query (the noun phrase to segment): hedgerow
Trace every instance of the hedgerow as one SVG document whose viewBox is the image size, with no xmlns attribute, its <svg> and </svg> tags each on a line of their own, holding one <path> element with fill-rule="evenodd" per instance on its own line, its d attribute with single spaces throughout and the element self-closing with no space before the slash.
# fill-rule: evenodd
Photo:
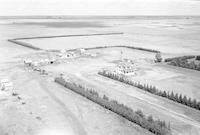
<svg viewBox="0 0 200 135">
<path fill-rule="evenodd" d="M 195 56 L 193 55 L 189 55 L 187 56 L 175 57 L 171 58 L 167 58 L 163 61 L 167 62 L 170 62 L 177 59 L 185 60 L 195 58 Z"/>
<path fill-rule="evenodd" d="M 190 107 L 195 109 L 200 110 L 200 102 L 199 102 L 195 99 L 188 98 L 188 97 L 184 95 L 184 97 L 182 94 L 174 93 L 173 91 L 171 92 L 162 91 L 157 88 L 154 86 L 146 84 L 142 84 L 139 82 L 135 82 L 126 78 L 123 76 L 117 74 L 111 73 L 107 71 L 104 70 L 97 73 L 99 74 L 106 77 L 122 82 L 127 84 L 138 88 L 145 91 L 149 92 L 149 93 L 163 97 L 173 101 Z"/>
<path fill-rule="evenodd" d="M 104 94 L 102 98 L 95 90 L 88 88 L 87 88 L 79 84 L 68 82 L 66 82 L 63 78 L 59 77 L 61 78 L 55 78 L 55 82 L 56 82 L 77 93 L 96 103 L 109 110 L 110 110 L 132 122 L 136 123 L 137 124 L 143 128 L 157 135 L 166 135 L 171 134 L 170 124 L 166 124 L 166 122 L 158 119 L 159 120 L 154 120 L 152 116 L 148 116 L 146 117 L 141 110 L 133 111 L 132 109 L 125 105 L 118 102 L 118 101 L 110 99 L 105 95 Z"/>
</svg>

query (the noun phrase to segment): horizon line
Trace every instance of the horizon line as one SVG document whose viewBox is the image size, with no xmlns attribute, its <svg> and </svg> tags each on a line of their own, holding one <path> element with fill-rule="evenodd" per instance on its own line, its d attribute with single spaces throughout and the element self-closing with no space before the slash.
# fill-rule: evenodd
<svg viewBox="0 0 200 135">
<path fill-rule="evenodd" d="M 101 14 L 103 15 L 0 15 L 0 18 L 9 18 L 20 17 L 24 17 L 28 18 L 29 16 L 30 18 L 37 17 L 35 18 L 40 17 L 44 17 L 49 18 L 47 17 L 55 18 L 59 18 L 61 19 L 67 17 L 200 17 L 200 15 L 105 15 Z"/>
</svg>

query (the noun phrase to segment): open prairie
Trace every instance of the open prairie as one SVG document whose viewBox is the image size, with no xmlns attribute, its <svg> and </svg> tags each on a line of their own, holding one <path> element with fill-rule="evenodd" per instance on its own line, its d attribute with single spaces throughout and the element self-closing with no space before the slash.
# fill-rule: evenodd
<svg viewBox="0 0 200 135">
<path fill-rule="evenodd" d="M 192 54 L 199 54 L 200 48 L 199 44 L 200 34 L 200 26 L 199 21 L 200 21 L 199 17 L 187 19 L 186 18 L 178 19 L 160 19 L 156 17 L 152 19 L 145 19 L 147 18 L 139 19 L 132 19 L 128 18 L 120 19 L 103 19 L 93 20 L 95 19 L 87 20 L 78 20 L 74 21 L 70 20 L 63 20 L 58 22 L 47 20 L 50 22 L 28 22 L 24 21 L 24 22 L 15 23 L 14 26 L 27 27 L 36 29 L 40 27 L 40 32 L 34 35 L 30 34 L 23 37 L 39 36 L 49 36 L 67 34 L 86 34 L 95 33 L 118 32 L 123 32 L 123 35 L 106 36 L 80 37 L 72 37 L 47 39 L 29 39 L 24 41 L 32 44 L 38 47 L 49 49 L 49 48 L 58 49 L 67 49 L 75 47 L 78 48 L 91 47 L 108 45 L 125 45 L 136 46 L 159 50 L 164 53 L 175 55 Z M 78 27 L 77 24 L 81 24 Z M 17 36 L 22 37 L 24 36 Z"/>
<path fill-rule="evenodd" d="M 100 69 L 115 65 L 117 60 L 124 59 L 132 59 L 137 66 L 138 72 L 136 76 L 131 77 L 132 80 L 143 82 L 154 85 L 162 90 L 174 91 L 195 99 L 200 100 L 200 72 L 198 71 L 171 66 L 164 63 L 154 63 L 156 53 L 120 47 L 86 50 L 87 53 L 93 53 L 98 55 L 94 57 L 87 57 L 71 58 L 60 64 L 42 66 L 44 70 L 50 72 L 50 75 L 45 76 L 33 71 L 29 68 L 24 67 L 23 59 L 27 58 L 38 57 L 42 54 L 47 54 L 46 49 L 71 49 L 92 47 L 121 45 L 148 48 L 161 51 L 163 58 L 186 55 L 200 55 L 200 17 L 140 17 L 112 17 L 108 18 L 104 17 L 79 17 L 75 18 L 53 19 L 0 19 L 0 78 L 7 78 L 14 83 L 15 92 L 20 95 L 13 97 L 12 92 L 0 91 L 0 134 L 33 135 L 46 135 L 50 133 L 76 135 L 100 135 L 104 134 L 113 135 L 119 134 L 120 135 L 151 135 L 152 133 L 108 110 L 73 92 L 55 83 L 54 78 L 62 73 L 67 76 L 72 80 L 96 89 L 101 94 L 105 94 L 134 110 L 141 109 L 146 115 L 151 115 L 156 119 L 160 119 L 170 123 L 173 135 L 200 135 L 200 111 L 191 108 L 152 94 L 147 93 L 137 88 L 104 77 L 97 74 Z M 49 38 L 33 39 L 21 39 L 20 41 L 30 44 L 45 50 L 36 51 L 7 41 L 9 39 L 23 38 L 30 37 L 86 34 L 103 33 L 114 33 L 116 32 L 124 33 L 119 35 L 111 35 Z"/>
</svg>

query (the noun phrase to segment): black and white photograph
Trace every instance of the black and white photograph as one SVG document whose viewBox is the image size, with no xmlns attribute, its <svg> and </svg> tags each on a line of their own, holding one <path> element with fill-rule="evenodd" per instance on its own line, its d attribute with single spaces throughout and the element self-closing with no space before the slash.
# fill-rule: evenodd
<svg viewBox="0 0 200 135">
<path fill-rule="evenodd" d="M 200 0 L 0 0 L 0 135 L 200 135 Z"/>
</svg>

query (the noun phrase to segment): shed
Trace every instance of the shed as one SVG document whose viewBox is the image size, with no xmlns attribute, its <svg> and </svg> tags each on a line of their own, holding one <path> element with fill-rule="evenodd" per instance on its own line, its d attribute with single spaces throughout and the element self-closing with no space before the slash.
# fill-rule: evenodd
<svg viewBox="0 0 200 135">
<path fill-rule="evenodd" d="M 13 90 L 13 83 L 11 82 L 7 79 L 4 79 L 0 80 L 0 89 L 3 90 Z"/>
<path fill-rule="evenodd" d="M 7 82 L 9 83 L 4 83 L 2 87 L 2 90 L 13 90 L 14 88 L 13 87 L 13 83 L 11 82 Z"/>
<path fill-rule="evenodd" d="M 45 59 L 44 62 L 45 64 L 49 64 L 50 62 L 50 60 L 49 59 Z"/>
<path fill-rule="evenodd" d="M 2 79 L 1 81 L 0 79 L 0 84 L 7 83 L 10 81 L 7 79 Z"/>
<path fill-rule="evenodd" d="M 78 50 L 77 48 L 76 53 L 81 54 L 85 53 L 85 49 L 81 48 L 79 49 Z"/>
<path fill-rule="evenodd" d="M 2 91 L 4 84 L 4 83 L 8 83 L 10 81 L 7 79 L 3 79 L 1 80 L 0 81 L 0 88 Z"/>
<path fill-rule="evenodd" d="M 59 52 L 63 54 L 67 52 L 66 51 L 65 49 L 61 49 L 63 50 L 59 50 L 61 51 Z"/>
<path fill-rule="evenodd" d="M 56 59 L 55 58 L 51 58 L 49 61 L 50 64 L 52 64 L 56 62 Z"/>
<path fill-rule="evenodd" d="M 32 62 L 32 60 L 30 59 L 26 59 L 25 61 L 24 59 L 24 64 L 27 65 L 29 65 L 30 66 Z"/>
<path fill-rule="evenodd" d="M 36 61 L 32 63 L 32 66 L 36 67 L 39 66 L 39 62 Z"/>
</svg>

